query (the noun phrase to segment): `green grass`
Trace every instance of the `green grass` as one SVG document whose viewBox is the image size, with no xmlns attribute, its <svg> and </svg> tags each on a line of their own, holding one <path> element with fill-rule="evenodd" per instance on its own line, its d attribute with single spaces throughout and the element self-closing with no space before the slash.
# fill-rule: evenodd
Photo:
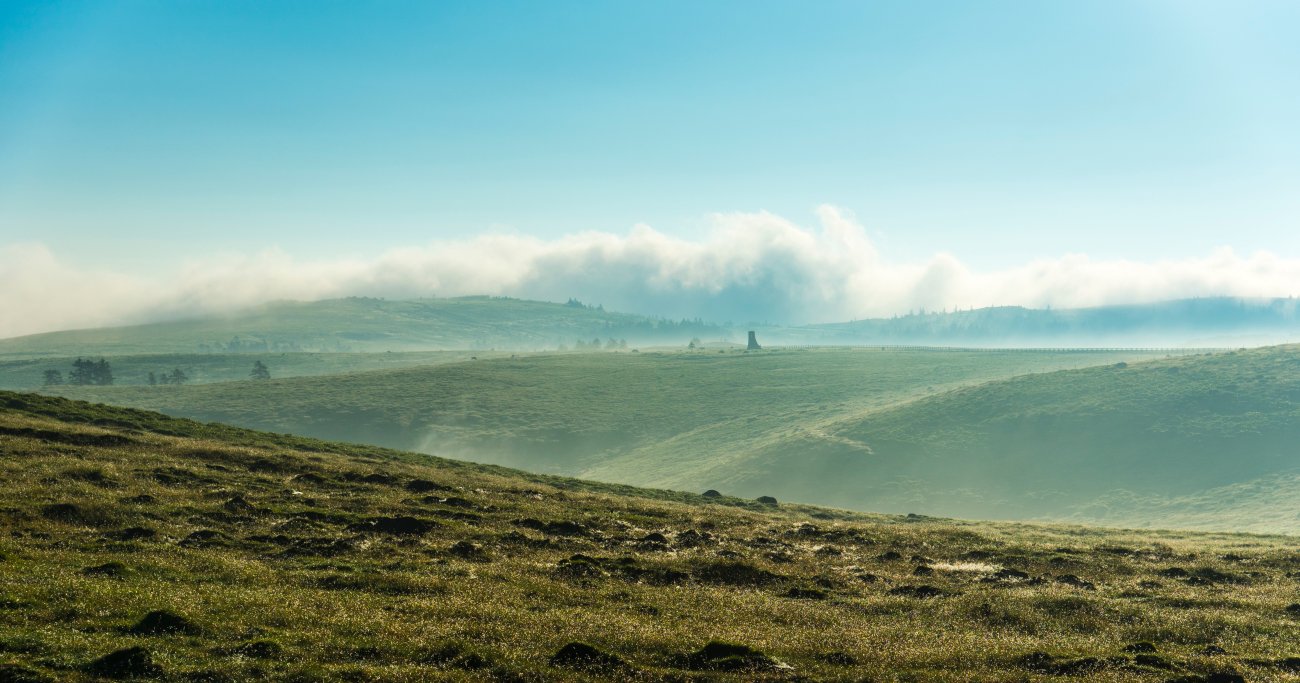
<svg viewBox="0 0 1300 683">
<path fill-rule="evenodd" d="M 113 370 L 116 385 L 147 385 L 150 371 L 159 376 L 178 368 L 185 373 L 190 384 L 197 384 L 247 380 L 254 361 L 260 361 L 267 365 L 273 377 L 319 376 L 380 369 L 388 369 L 466 361 L 473 357 L 482 359 L 513 355 L 506 352 L 480 351 L 424 351 L 416 352 L 342 353 L 287 352 L 269 353 L 218 353 L 154 354 L 106 356 Z M 66 378 L 76 356 L 0 360 L 0 390 L 30 391 L 43 388 L 45 369 L 59 370 Z"/>
<path fill-rule="evenodd" d="M 1300 575 L 1300 542 L 1282 537 L 1121 531 L 880 516 L 598 484 L 359 446 L 254 432 L 48 397 L 0 393 L 0 675 L 10 680 L 89 680 L 91 663 L 111 652 L 141 647 L 167 680 L 373 681 L 626 679 L 655 680 L 771 680 L 1048 681 L 1072 671 L 1100 681 L 1154 681 L 1236 670 L 1252 681 L 1296 681 L 1300 618 L 1291 611 Z M 586 672 L 548 663 L 551 657 L 575 640 L 623 660 L 625 668 Z M 722 660 L 693 656 L 714 640 L 737 643 L 763 654 Z M 188 621 L 186 632 L 150 632 L 140 622 L 156 610 Z M 375 522 L 406 517 L 426 525 L 411 534 L 382 533 Z M 1155 653 L 1129 652 L 1139 642 L 1150 642 Z M 708 668 L 729 664 L 756 668 L 727 672 Z"/>
<path fill-rule="evenodd" d="M 388 371 L 184 387 L 122 387 L 64 390 L 67 395 L 260 429 L 366 443 L 599 480 L 691 490 L 715 488 L 751 497 L 759 495 L 898 512 L 945 512 L 946 500 L 926 500 L 923 490 L 909 489 L 905 500 L 854 495 L 851 489 L 879 475 L 873 468 L 873 438 L 843 433 L 864 417 L 954 389 L 1019 375 L 1142 358 L 1142 353 L 1080 352 L 885 350 L 876 349 L 771 350 L 760 352 L 545 354 Z M 964 516 L 987 517 L 1005 508 L 959 509 Z"/>
</svg>

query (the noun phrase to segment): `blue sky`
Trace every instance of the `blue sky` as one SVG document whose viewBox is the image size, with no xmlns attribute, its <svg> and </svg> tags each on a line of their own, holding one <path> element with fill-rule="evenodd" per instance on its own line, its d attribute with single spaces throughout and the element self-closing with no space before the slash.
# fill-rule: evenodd
<svg viewBox="0 0 1300 683">
<path fill-rule="evenodd" d="M 164 269 L 179 259 L 276 248 L 301 259 L 367 258 L 401 247 L 504 231 L 550 240 L 587 229 L 623 234 L 640 222 L 687 241 L 711 230 L 713 212 L 769 212 L 805 224 L 824 203 L 851 210 L 879 251 L 904 264 L 948 252 L 973 269 L 999 269 L 1072 254 L 1146 262 L 1205 257 L 1218 246 L 1295 258 L 1300 247 L 1300 3 L 1235 1 L 907 2 L 23 2 L 0 0 L 0 245 L 38 242 L 74 268 L 112 264 L 129 271 Z"/>
</svg>

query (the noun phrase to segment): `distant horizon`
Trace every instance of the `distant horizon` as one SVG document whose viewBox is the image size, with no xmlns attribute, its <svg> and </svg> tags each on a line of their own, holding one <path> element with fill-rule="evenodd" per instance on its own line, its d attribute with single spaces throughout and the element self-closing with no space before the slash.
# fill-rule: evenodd
<svg viewBox="0 0 1300 683">
<path fill-rule="evenodd" d="M 308 306 L 348 300 L 390 302 L 496 300 L 564 307 L 575 304 L 589 310 L 599 310 L 609 314 L 670 321 L 695 321 L 734 332 L 748 328 L 769 329 L 834 328 L 866 323 L 897 321 L 915 317 L 954 316 L 1004 310 L 1017 310 L 1032 313 L 1077 313 L 1149 309 L 1153 311 L 1186 303 L 1201 302 L 1234 302 L 1261 309 L 1273 307 L 1280 303 L 1297 301 L 1295 296 L 1279 297 L 1201 296 L 1132 303 L 1107 304 L 1072 308 L 1001 305 L 945 310 L 918 309 L 880 316 L 802 323 L 771 321 L 716 319 L 664 315 L 651 311 L 631 310 L 608 307 L 598 300 L 584 301 L 575 297 L 569 297 L 563 301 L 490 294 L 466 294 L 453 296 L 423 296 L 395 297 L 352 295 L 313 299 L 279 299 L 264 301 L 238 308 L 193 314 L 178 311 L 173 314 L 87 327 L 52 329 L 18 335 L 0 336 L 0 341 L 49 334 L 147 326 L 160 324 L 219 319 L 225 317 L 234 317 L 276 306 Z M 1288 313 L 1300 323 L 1300 305 Z"/>
</svg>

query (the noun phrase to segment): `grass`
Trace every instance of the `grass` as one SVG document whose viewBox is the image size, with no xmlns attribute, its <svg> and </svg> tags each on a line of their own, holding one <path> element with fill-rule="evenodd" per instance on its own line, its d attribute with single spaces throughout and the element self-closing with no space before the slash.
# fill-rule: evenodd
<svg viewBox="0 0 1300 683">
<path fill-rule="evenodd" d="M 559 474 L 640 485 L 702 491 L 710 487 L 751 497 L 763 495 L 856 508 L 980 517 L 1071 513 L 1066 509 L 975 507 L 947 510 L 943 505 L 970 497 L 931 497 L 925 489 L 907 485 L 894 496 L 871 485 L 906 473 L 875 469 L 876 438 L 850 429 L 868 416 L 953 390 L 1023 375 L 1031 382 L 1061 368 L 1133 362 L 1153 355 L 1127 352 L 1049 352 L 839 348 L 742 352 L 546 354 L 341 375 L 178 387 L 120 387 L 64 390 L 68 396 L 163 411 L 170 414 L 267 430 L 366 443 Z M 1069 385 L 1055 385 L 1059 398 L 1068 397 Z M 949 413 L 958 422 L 966 409 L 957 407 Z"/>
<path fill-rule="evenodd" d="M 117 670 L 176 680 L 355 681 L 625 679 L 656 680 L 1054 680 L 1071 671 L 1102 681 L 1160 681 L 1236 670 L 1252 681 L 1296 681 L 1300 618 L 1295 612 L 1300 543 L 1287 537 L 1120 531 L 883 516 L 599 484 L 379 449 L 256 432 L 35 395 L 0 394 L 0 673 L 9 680 L 89 680 L 109 669 L 102 657 L 123 650 Z"/>
<path fill-rule="evenodd" d="M 254 361 L 262 361 L 276 378 L 329 375 L 372 370 L 389 369 L 468 361 L 473 357 L 483 359 L 513 355 L 505 352 L 479 351 L 422 351 L 418 352 L 347 353 L 290 352 L 267 353 L 203 353 L 123 355 L 106 357 L 112 367 L 116 386 L 146 386 L 150 371 L 159 377 L 177 368 L 184 372 L 190 385 L 247 380 Z M 43 388 L 43 372 L 48 369 L 60 370 L 66 378 L 77 356 L 0 360 L 0 390 L 29 391 Z"/>
</svg>

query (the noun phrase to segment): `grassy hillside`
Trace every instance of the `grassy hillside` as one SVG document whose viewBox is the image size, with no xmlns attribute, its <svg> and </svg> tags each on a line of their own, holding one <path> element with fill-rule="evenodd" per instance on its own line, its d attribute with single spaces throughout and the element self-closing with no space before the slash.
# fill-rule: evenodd
<svg viewBox="0 0 1300 683">
<path fill-rule="evenodd" d="M 862 442 L 831 436 L 825 428 L 862 414 L 954 388 L 1025 373 L 1137 359 L 1141 353 L 821 349 L 754 353 L 645 353 L 540 355 L 338 376 L 178 387 L 125 387 L 67 390 L 68 395 L 262 429 L 380 445 L 610 481 L 696 490 L 721 487 L 749 495 L 771 494 L 813 501 L 825 499 L 814 490 L 793 487 L 808 480 L 783 471 L 773 476 L 757 458 L 775 454 L 802 468 L 812 443 L 856 459 L 868 452 Z"/>
<path fill-rule="evenodd" d="M 219 352 L 358 351 L 374 352 L 443 349 L 521 349 L 552 348 L 582 340 L 616 338 L 638 342 L 663 340 L 684 346 L 693 336 L 719 336 L 721 329 L 702 323 L 678 323 L 578 306 L 494 297 L 469 297 L 449 299 L 390 300 L 354 298 L 309 302 L 279 302 L 228 315 L 123 327 L 57 332 L 0 340 L 0 359 L 117 355 L 215 353 Z"/>
<path fill-rule="evenodd" d="M 930 508 L 941 514 L 1022 515 L 1044 513 L 1074 504 L 1081 519 L 1115 519 L 1121 510 L 1128 524 L 1141 520 L 1124 501 L 1139 502 L 1157 525 L 1173 519 L 1156 514 L 1174 500 L 1206 495 L 1210 488 L 1232 497 L 1217 501 L 1225 509 L 1242 502 L 1241 514 L 1219 516 L 1220 523 L 1260 528 L 1251 516 L 1250 492 L 1294 482 L 1300 459 L 1300 347 L 1288 346 L 1031 375 L 952 391 L 831 425 L 826 430 L 834 438 L 865 442 L 873 452 L 847 477 L 828 460 L 822 475 L 836 474 L 833 485 L 802 468 L 809 490 L 825 494 L 822 500 L 893 509 L 936 497 L 940 502 Z M 1288 531 L 1300 530 L 1300 504 L 1286 505 Z M 1104 495 L 1113 507 L 1087 505 Z"/>
<path fill-rule="evenodd" d="M 40 681 L 138 677 L 196 681 L 655 680 L 775 680 L 1046 681 L 1069 675 L 1104 681 L 1284 681 L 1300 679 L 1300 606 L 1295 606 L 1300 547 L 1293 539 L 1221 535 L 1107 532 L 1082 528 L 963 523 L 927 518 L 892 518 L 595 484 L 393 452 L 247 431 L 47 397 L 0 393 L 0 646 L 0 681 Z"/>
</svg>

